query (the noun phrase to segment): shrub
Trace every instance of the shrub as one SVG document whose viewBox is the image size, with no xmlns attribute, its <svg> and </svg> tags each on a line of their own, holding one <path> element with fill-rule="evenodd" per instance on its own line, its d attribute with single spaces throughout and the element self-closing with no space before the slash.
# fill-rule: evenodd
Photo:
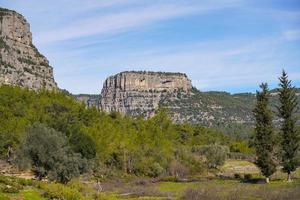
<svg viewBox="0 0 300 200">
<path fill-rule="evenodd" d="M 45 192 L 44 195 L 46 198 L 53 199 L 73 200 L 91 200 L 87 197 L 84 197 L 78 190 L 74 189 L 71 188 L 61 184 L 55 183 L 48 184 L 42 183 L 40 183 L 39 187 Z"/>
<path fill-rule="evenodd" d="M 245 174 L 244 177 L 244 181 L 248 182 L 252 180 L 253 177 L 252 174 Z"/>
<path fill-rule="evenodd" d="M 172 161 L 169 167 L 168 166 L 168 171 L 170 175 L 177 177 L 175 178 L 180 178 L 184 177 L 189 174 L 189 170 L 183 165 L 179 162 L 177 161 Z"/>
<path fill-rule="evenodd" d="M 15 187 L 11 186 L 6 186 L 2 191 L 2 192 L 7 193 L 18 193 L 19 191 L 19 189 Z"/>
<path fill-rule="evenodd" d="M 75 152 L 79 153 L 85 158 L 90 159 L 95 158 L 96 154 L 95 142 L 93 141 L 91 137 L 85 134 L 81 133 L 74 133 L 76 134 L 72 134 L 72 135 L 69 141 L 70 141 L 72 148 Z"/>
<path fill-rule="evenodd" d="M 246 141 L 235 141 L 237 142 L 233 142 L 230 146 L 230 152 L 234 152 L 246 154 L 254 154 L 254 150 L 250 148 L 249 147 L 249 146 Z"/>
<path fill-rule="evenodd" d="M 82 173 L 87 171 L 87 161 L 81 158 L 80 154 L 73 153 L 67 143 L 66 137 L 62 134 L 52 129 L 49 129 L 44 126 L 40 124 L 35 124 L 27 130 L 27 134 L 24 140 L 20 146 L 17 152 L 17 157 L 16 162 L 18 166 L 22 169 L 30 168 L 39 179 L 48 176 L 50 180 L 56 180 L 60 182 L 66 183 L 73 177 L 79 176 Z"/>
<path fill-rule="evenodd" d="M 183 200 L 214 200 L 219 200 L 220 198 L 216 196 L 216 194 L 215 193 L 204 190 L 194 189 L 187 189 L 183 194 L 181 198 Z"/>
<path fill-rule="evenodd" d="M 184 166 L 186 167 L 186 172 L 185 170 L 186 175 L 191 174 L 201 173 L 203 172 L 205 168 L 204 163 L 205 165 L 203 158 L 200 156 L 198 156 L 190 151 L 188 148 L 181 148 L 176 150 L 176 157 L 178 157 L 178 162 L 179 162 Z"/>
<path fill-rule="evenodd" d="M 198 153 L 205 156 L 206 158 L 206 162 L 209 168 L 217 168 L 218 166 L 222 166 L 225 162 L 229 153 L 229 149 L 227 146 L 219 145 L 205 145 L 203 146 L 199 146 L 201 147 L 197 149 Z"/>
<path fill-rule="evenodd" d="M 235 179 L 241 179 L 242 178 L 241 174 L 237 173 L 235 173 L 234 176 Z"/>
</svg>

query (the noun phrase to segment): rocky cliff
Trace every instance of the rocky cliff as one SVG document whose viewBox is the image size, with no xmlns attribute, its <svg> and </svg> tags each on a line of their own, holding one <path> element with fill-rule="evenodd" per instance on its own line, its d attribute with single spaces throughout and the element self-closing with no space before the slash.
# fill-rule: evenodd
<svg viewBox="0 0 300 200">
<path fill-rule="evenodd" d="M 100 108 L 103 110 L 108 112 L 115 111 L 133 116 L 141 115 L 145 117 L 149 117 L 152 116 L 162 100 L 170 94 L 175 94 L 171 98 L 176 98 L 176 93 L 180 91 L 182 93 L 188 95 L 192 87 L 191 82 L 185 74 L 179 73 L 148 72 L 122 72 L 106 79 L 104 83 L 101 95 Z"/>
<path fill-rule="evenodd" d="M 30 31 L 30 25 L 23 16 L 14 11 L 6 9 L 0 8 L 0 84 L 7 84 L 25 87 L 36 90 L 44 88 L 50 90 L 58 88 L 53 77 L 53 70 L 48 61 L 44 56 L 40 54 L 36 47 L 32 43 L 32 35 Z"/>
<path fill-rule="evenodd" d="M 179 123 L 185 122 L 213 127 L 224 127 L 229 126 L 238 128 L 242 125 L 252 126 L 254 122 L 252 112 L 255 102 L 255 94 L 250 93 L 232 94 L 225 92 L 202 92 L 192 87 L 191 82 L 185 74 L 177 73 L 143 72 L 123 72 L 105 79 L 101 95 L 97 98 L 101 104 L 97 107 L 107 112 L 115 111 L 135 117 L 138 116 L 150 117 L 154 114 L 156 109 L 160 106 L 164 107 L 168 109 L 174 122 Z M 271 106 L 275 112 L 278 101 L 277 89 L 273 89 L 271 97 Z M 300 106 L 300 91 L 298 88 L 297 93 L 298 102 Z M 87 95 L 87 102 L 96 102 Z M 300 117 L 300 109 L 296 114 Z M 88 103 L 86 105 L 95 106 L 94 104 Z M 276 124 L 278 119 L 275 118 Z"/>
</svg>

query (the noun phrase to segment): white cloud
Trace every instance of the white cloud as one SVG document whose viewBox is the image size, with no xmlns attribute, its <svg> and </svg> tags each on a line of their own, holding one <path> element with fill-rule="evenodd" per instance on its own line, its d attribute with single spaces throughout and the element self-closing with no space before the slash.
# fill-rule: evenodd
<svg viewBox="0 0 300 200">
<path fill-rule="evenodd" d="M 163 20 L 174 17 L 186 14 L 195 11 L 195 8 L 191 7 L 180 7 L 169 5 L 162 6 L 156 6 L 135 10 L 105 15 L 99 15 L 91 18 L 76 22 L 66 27 L 37 35 L 37 39 L 38 43 L 44 43 L 61 41 L 66 40 L 88 36 L 98 34 L 112 33 L 121 32 L 129 29 L 134 27 L 143 26 L 156 21 Z"/>
<path fill-rule="evenodd" d="M 43 44 L 80 38 L 93 35 L 110 34 L 114 34 L 134 29 L 143 28 L 148 25 L 165 20 L 181 16 L 193 14 L 201 14 L 239 5 L 241 0 L 208 1 L 202 1 L 201 3 L 193 0 L 187 3 L 187 2 L 179 0 L 177 2 L 173 0 L 162 1 L 158 0 L 153 3 L 147 3 L 147 1 L 127 0 L 121 4 L 119 0 L 113 0 L 112 2 L 108 1 L 105 1 L 99 4 L 98 1 L 92 1 L 87 5 L 83 6 L 80 10 L 96 9 L 100 7 L 109 6 L 115 7 L 124 4 L 136 4 L 130 8 L 117 9 L 116 11 L 110 10 L 104 13 L 100 10 L 90 17 L 85 18 L 81 20 L 75 20 L 73 23 L 61 26 L 54 29 L 38 33 L 35 40 L 36 40 L 38 44 Z M 80 4 L 77 1 L 72 9 L 74 13 Z"/>
</svg>

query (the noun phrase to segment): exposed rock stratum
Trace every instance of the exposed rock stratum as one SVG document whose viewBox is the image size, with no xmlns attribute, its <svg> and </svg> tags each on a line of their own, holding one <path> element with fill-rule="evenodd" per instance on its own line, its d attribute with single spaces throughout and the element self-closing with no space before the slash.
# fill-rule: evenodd
<svg viewBox="0 0 300 200">
<path fill-rule="evenodd" d="M 132 116 L 136 116 L 141 115 L 145 117 L 149 117 L 152 116 L 162 100 L 170 93 L 174 94 L 179 91 L 184 94 L 188 95 L 192 87 L 191 82 L 185 74 L 179 73 L 151 72 L 133 71 L 131 72 L 123 72 L 107 78 L 103 85 L 102 92 L 101 91 L 100 109 L 108 112 L 115 111 Z"/>
</svg>

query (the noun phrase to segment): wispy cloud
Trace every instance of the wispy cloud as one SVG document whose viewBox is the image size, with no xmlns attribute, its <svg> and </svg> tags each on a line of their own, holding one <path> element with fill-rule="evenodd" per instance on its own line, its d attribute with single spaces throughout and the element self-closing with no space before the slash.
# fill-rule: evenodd
<svg viewBox="0 0 300 200">
<path fill-rule="evenodd" d="M 89 19 L 82 20 L 63 28 L 45 33 L 40 33 L 37 37 L 37 41 L 40 43 L 45 43 L 54 42 L 73 39 L 98 34 L 103 34 L 108 33 L 112 34 L 117 32 L 121 32 L 135 27 L 142 26 L 152 23 L 159 20 L 164 20 L 169 18 L 178 16 L 193 12 L 196 9 L 192 7 L 183 7 L 185 8 L 169 5 L 165 5 L 157 7 L 157 6 L 119 13 L 110 14 L 106 15 L 101 15 L 93 17 Z"/>
<path fill-rule="evenodd" d="M 134 29 L 141 29 L 150 24 L 182 16 L 194 14 L 201 14 L 225 8 L 236 6 L 242 1 L 240 0 L 223 0 L 216 4 L 215 1 L 204 1 L 200 3 L 193 0 L 188 3 L 184 3 L 181 0 L 176 3 L 174 0 L 160 1 L 154 1 L 154 3 L 146 3 L 146 1 L 127 0 L 123 1 L 118 0 L 106 1 L 99 3 L 97 1 L 93 1 L 79 11 L 91 9 L 95 10 L 102 7 L 109 6 L 116 7 L 125 4 L 134 4 L 133 8 L 121 9 L 121 10 L 105 12 L 107 14 L 102 14 L 101 12 L 97 12 L 92 16 L 81 20 L 77 20 L 73 23 L 61 26 L 54 29 L 43 32 L 37 33 L 36 39 L 37 43 L 42 44 L 61 41 L 70 40 L 93 35 L 110 34 L 122 33 L 122 32 Z M 76 4 L 73 10 L 77 10 Z"/>
<path fill-rule="evenodd" d="M 23 13 L 31 24 L 34 42 L 38 46 L 39 50 L 47 56 L 54 68 L 55 77 L 60 87 L 65 88 L 75 93 L 99 93 L 102 83 L 107 76 L 126 70 L 143 70 L 184 72 L 188 74 L 197 88 L 205 90 L 226 90 L 233 91 L 233 88 L 244 88 L 255 87 L 262 81 L 277 83 L 277 77 L 283 67 L 287 70 L 291 78 L 300 84 L 300 43 L 300 8 L 283 0 L 274 2 L 255 0 L 251 1 L 241 0 L 109 0 L 61 0 L 57 1 L 47 0 L 40 1 L 34 0 L 0 0 L 5 6 Z"/>
<path fill-rule="evenodd" d="M 284 37 L 288 40 L 300 40 L 300 29 L 296 29 L 294 30 L 288 30 L 284 32 Z"/>
</svg>

